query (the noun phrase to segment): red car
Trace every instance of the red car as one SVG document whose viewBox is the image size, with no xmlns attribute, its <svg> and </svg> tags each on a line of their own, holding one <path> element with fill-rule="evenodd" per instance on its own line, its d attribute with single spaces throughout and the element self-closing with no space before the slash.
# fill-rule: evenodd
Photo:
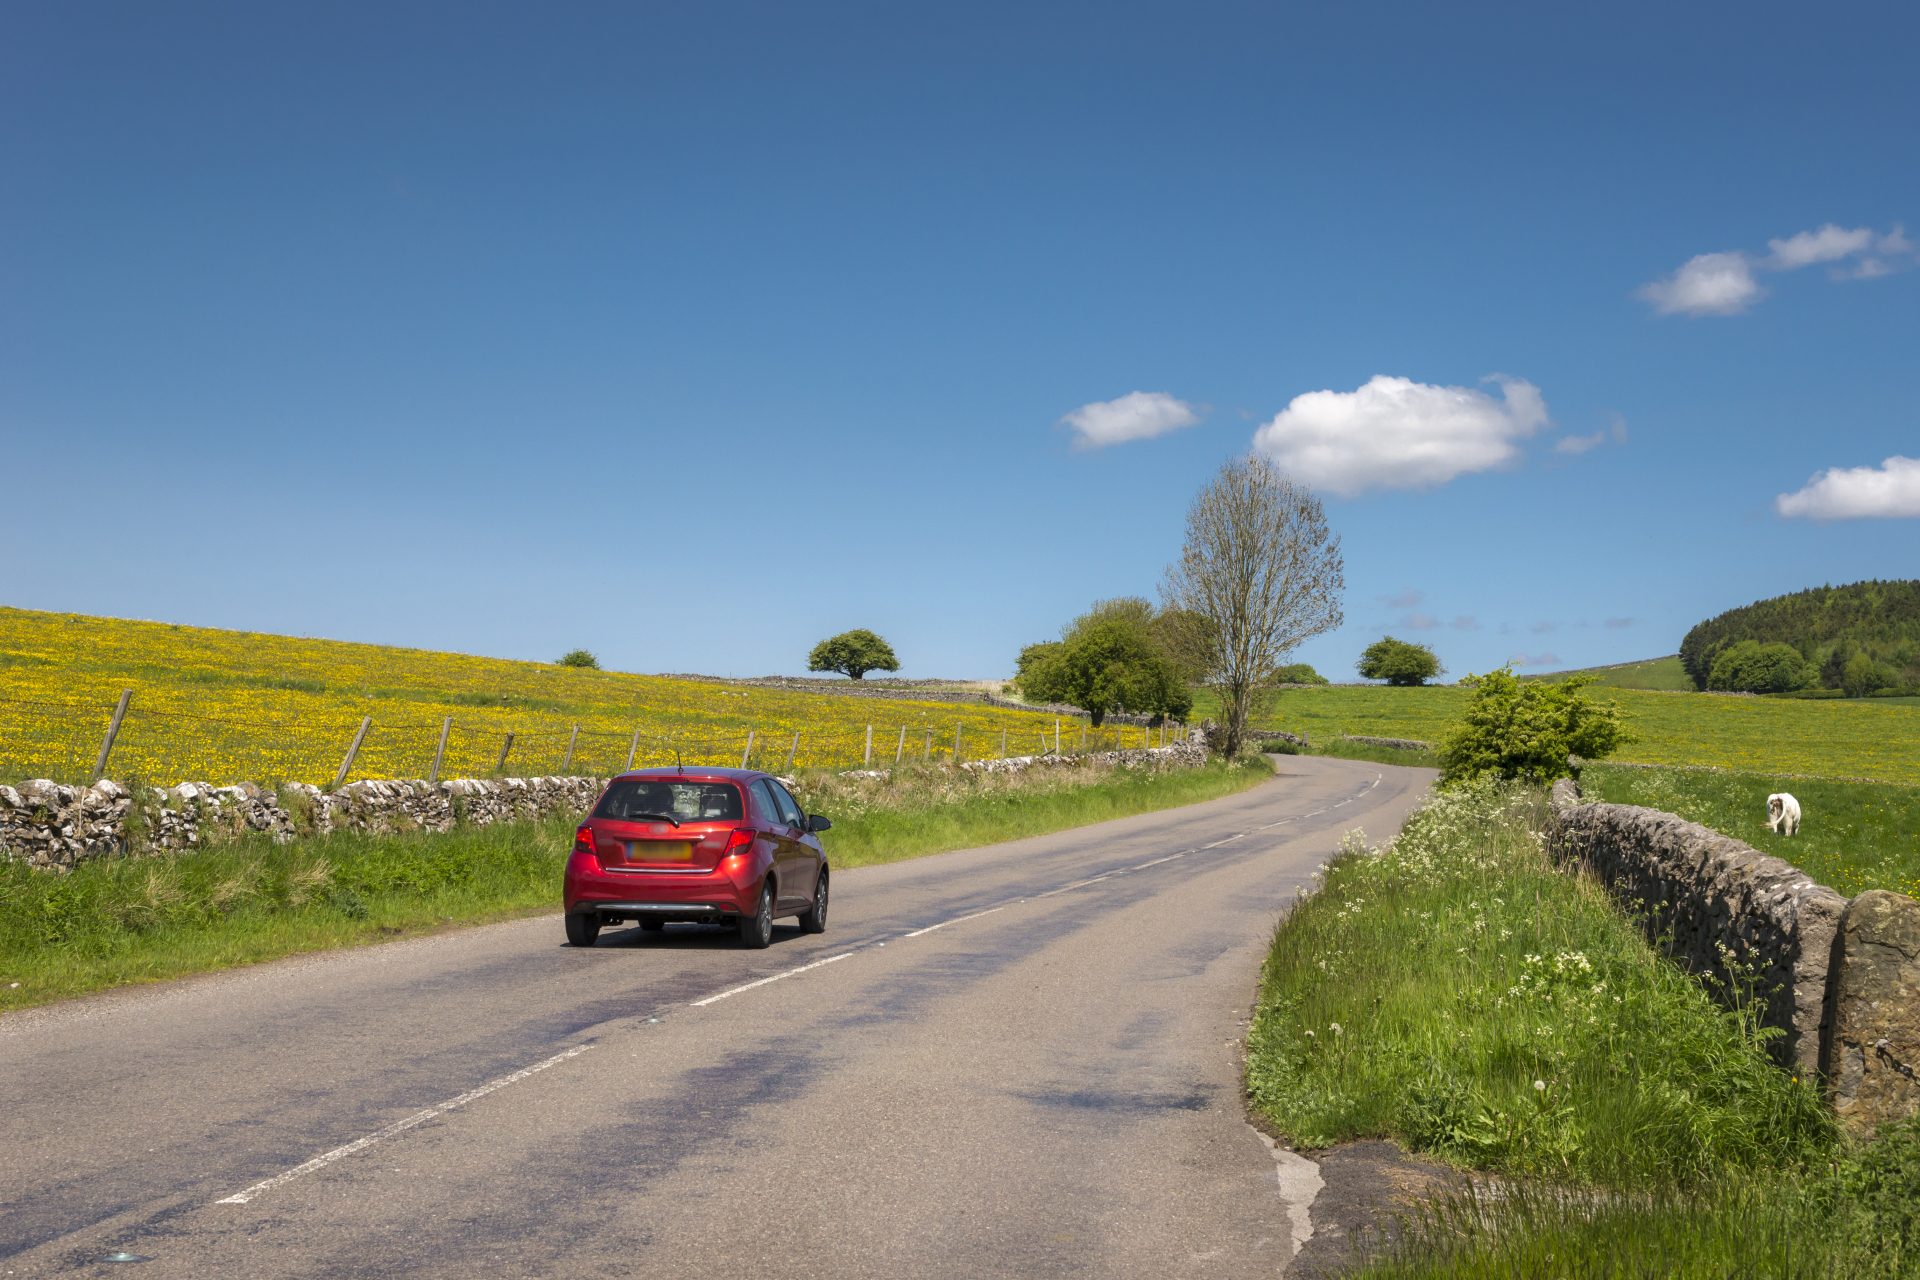
<svg viewBox="0 0 1920 1280">
<path fill-rule="evenodd" d="M 817 834 L 832 825 L 825 817 L 805 814 L 781 782 L 767 773 L 745 769 L 661 767 L 624 773 L 611 781 L 578 831 L 564 877 L 566 939 L 574 946 L 592 946 L 604 925 L 629 920 L 652 932 L 675 920 L 733 924 L 749 949 L 769 946 L 775 917 L 796 915 L 804 932 L 824 932 L 828 906 L 829 867 Z"/>
</svg>

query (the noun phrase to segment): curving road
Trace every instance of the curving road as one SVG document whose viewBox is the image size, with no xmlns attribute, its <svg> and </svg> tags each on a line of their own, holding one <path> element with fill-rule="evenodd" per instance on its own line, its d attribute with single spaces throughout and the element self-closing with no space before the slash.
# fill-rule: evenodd
<svg viewBox="0 0 1920 1280">
<path fill-rule="evenodd" d="M 120 1274 L 110 1254 L 136 1254 L 139 1276 L 622 1276 L 689 1268 L 787 1276 L 1275 1276 L 1297 1248 L 1318 1176 L 1304 1160 L 1273 1152 L 1242 1117 L 1239 1041 L 1271 927 L 1351 828 L 1392 835 L 1426 789 L 1430 772 L 1330 759 L 1277 757 L 1277 779 L 1232 798 L 1032 839 L 840 874 L 825 936 L 780 929 L 772 950 L 747 953 L 715 930 L 609 931 L 591 951 L 565 948 L 556 915 L 134 991 L 0 1018 L 0 1275 Z"/>
</svg>

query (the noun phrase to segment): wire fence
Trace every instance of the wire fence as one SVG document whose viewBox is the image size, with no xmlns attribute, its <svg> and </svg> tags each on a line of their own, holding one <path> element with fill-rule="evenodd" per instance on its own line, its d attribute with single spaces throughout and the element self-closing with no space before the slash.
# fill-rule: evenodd
<svg viewBox="0 0 1920 1280">
<path fill-rule="evenodd" d="M 939 763 L 1168 745 L 1182 736 L 1179 726 L 1090 723 L 1086 718 L 1029 716 L 1016 725 L 965 714 L 885 720 L 877 703 L 873 720 L 794 724 L 733 716 L 666 725 L 638 718 L 631 727 L 519 715 L 495 708 L 425 720 L 329 706 L 310 715 L 251 719 L 199 714 L 162 695 L 152 701 L 127 693 L 118 701 L 0 699 L 0 781 L 40 777 L 78 785 L 104 776 L 165 786 L 179 781 L 340 784 L 355 779 L 567 775 L 608 776 L 626 769 L 678 763 L 786 769 L 884 767 L 911 762 Z"/>
</svg>

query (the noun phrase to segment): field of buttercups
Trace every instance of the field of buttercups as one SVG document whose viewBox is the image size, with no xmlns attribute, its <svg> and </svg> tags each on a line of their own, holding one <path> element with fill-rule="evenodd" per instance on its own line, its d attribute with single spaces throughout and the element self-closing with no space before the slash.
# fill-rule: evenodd
<svg viewBox="0 0 1920 1280">
<path fill-rule="evenodd" d="M 181 780 L 330 783 L 364 719 L 372 722 L 353 764 L 353 777 L 425 777 L 450 717 L 439 777 L 568 772 L 601 775 L 626 767 L 673 762 L 739 764 L 752 739 L 752 763 L 765 767 L 843 767 L 864 761 L 870 724 L 876 766 L 896 757 L 950 759 L 972 759 L 1039 751 L 1058 742 L 1064 749 L 1146 745 L 1155 732 L 1131 725 L 1091 730 L 1083 721 L 986 705 L 864 698 L 599 671 L 419 650 L 0 608 L 0 782 L 35 777 L 84 782 L 91 774 L 121 691 L 134 691 L 110 758 L 110 776 L 167 785 Z"/>
</svg>

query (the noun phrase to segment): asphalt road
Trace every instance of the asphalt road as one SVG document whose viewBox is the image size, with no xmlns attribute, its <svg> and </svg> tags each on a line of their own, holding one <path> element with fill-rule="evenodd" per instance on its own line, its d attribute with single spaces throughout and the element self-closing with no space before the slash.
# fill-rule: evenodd
<svg viewBox="0 0 1920 1280">
<path fill-rule="evenodd" d="M 839 874 L 824 936 L 781 927 L 771 950 L 749 953 L 714 929 L 610 930 L 590 951 L 564 947 L 558 914 L 118 994 L 0 1018 L 0 1274 L 278 1277 L 447 1275 L 612 1277 L 674 1269 L 775 1276 L 1275 1276 L 1304 1237 L 1314 1168 L 1269 1146 L 1243 1119 L 1239 1043 L 1270 928 L 1350 829 L 1390 836 L 1430 782 L 1430 772 L 1329 759 L 1280 757 L 1275 781 L 1223 800 L 1013 843 Z"/>
</svg>

